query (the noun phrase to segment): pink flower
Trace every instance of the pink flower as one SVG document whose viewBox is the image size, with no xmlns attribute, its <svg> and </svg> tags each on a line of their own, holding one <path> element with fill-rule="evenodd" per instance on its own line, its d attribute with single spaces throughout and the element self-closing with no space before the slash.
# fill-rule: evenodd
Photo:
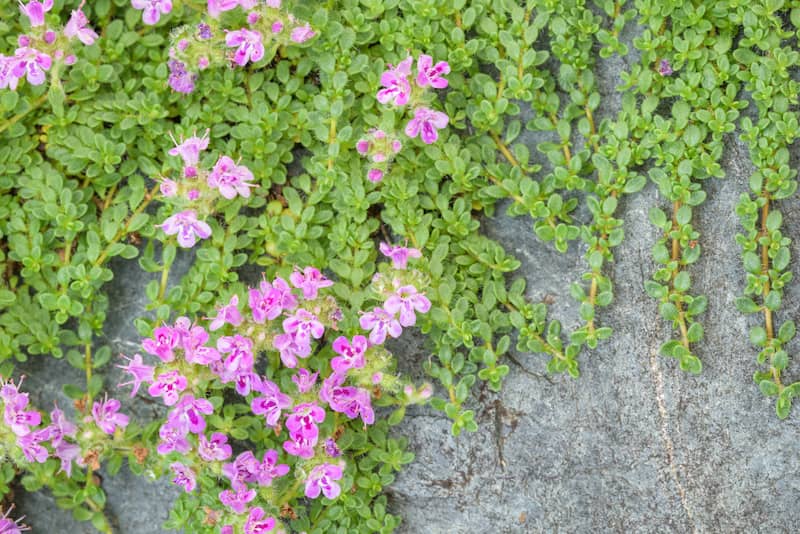
<svg viewBox="0 0 800 534">
<path fill-rule="evenodd" d="M 45 24 L 45 13 L 51 10 L 54 4 L 53 0 L 44 0 L 42 3 L 37 0 L 31 0 L 26 6 L 20 2 L 20 9 L 23 15 L 27 16 L 30 22 L 31 26 L 35 27 L 40 26 Z"/>
<path fill-rule="evenodd" d="M 296 333 L 297 337 L 307 339 L 311 336 L 316 339 L 321 338 L 324 332 L 324 327 L 315 315 L 304 309 L 300 308 L 294 314 L 283 321 L 283 328 L 286 334 L 291 334 Z"/>
<path fill-rule="evenodd" d="M 449 121 L 449 117 L 444 113 L 440 112 L 424 107 L 420 107 L 415 110 L 414 118 L 410 120 L 406 127 L 405 132 L 409 137 L 413 138 L 419 135 L 425 144 L 433 144 L 438 138 L 437 130 L 446 127 Z"/>
<path fill-rule="evenodd" d="M 360 416 L 365 425 L 374 423 L 374 411 L 371 405 L 371 400 L 369 392 L 367 390 L 350 386 L 342 387 L 345 377 L 343 374 L 335 372 L 324 381 L 319 395 L 321 400 L 327 402 L 332 410 L 347 415 L 350 420 Z"/>
<path fill-rule="evenodd" d="M 292 380 L 296 385 L 300 393 L 305 393 L 311 390 L 315 384 L 318 376 L 318 371 L 312 374 L 307 370 L 301 367 L 296 374 L 292 376 Z"/>
<path fill-rule="evenodd" d="M 227 383 L 236 380 L 243 373 L 252 373 L 254 361 L 253 348 L 253 343 L 250 339 L 237 334 L 233 336 L 224 336 L 217 340 L 217 349 L 222 353 L 227 355 L 219 362 L 213 362 L 211 369 L 218 375 L 223 383 Z"/>
<path fill-rule="evenodd" d="M 251 471 L 251 476 L 246 480 L 254 482 L 261 486 L 271 486 L 273 479 L 281 477 L 287 474 L 290 469 L 288 465 L 284 464 L 278 464 L 278 452 L 273 449 L 268 449 L 264 454 L 262 462 L 252 464 L 253 471 Z"/>
<path fill-rule="evenodd" d="M 227 46 L 232 47 L 238 47 L 232 58 L 234 62 L 240 66 L 246 65 L 248 61 L 257 62 L 263 58 L 264 54 L 264 47 L 262 41 L 262 36 L 260 32 L 243 28 L 243 29 L 227 33 L 225 41 Z"/>
<path fill-rule="evenodd" d="M 287 368 L 295 368 L 297 365 L 297 357 L 304 358 L 308 357 L 311 352 L 310 338 L 298 332 L 287 334 L 282 334 L 275 336 L 273 343 L 273 347 L 280 352 L 281 361 Z"/>
<path fill-rule="evenodd" d="M 190 248 L 196 243 L 197 238 L 205 239 L 211 236 L 211 228 L 206 222 L 198 220 L 194 210 L 185 210 L 170 217 L 163 222 L 160 226 L 167 235 L 171 235 L 178 234 L 178 242 L 181 247 Z"/>
<path fill-rule="evenodd" d="M 173 349 L 177 347 L 180 340 L 179 334 L 172 328 L 168 326 L 163 326 L 155 329 L 153 333 L 153 339 L 148 338 L 142 341 L 142 346 L 146 352 L 157 357 L 166 363 L 174 360 L 175 356 Z"/>
<path fill-rule="evenodd" d="M 61 410 L 56 406 L 51 412 L 51 424 L 48 428 L 50 429 L 50 434 L 49 438 L 53 447 L 56 447 L 63 443 L 64 437 L 75 437 L 77 430 L 77 426 L 66 418 L 62 410 Z"/>
<path fill-rule="evenodd" d="M 154 397 L 163 397 L 164 405 L 171 406 L 177 403 L 181 392 L 187 387 L 188 383 L 186 377 L 180 374 L 176 369 L 168 372 L 160 374 L 152 385 L 148 389 L 148 393 Z"/>
<path fill-rule="evenodd" d="M 4 421 L 18 437 L 25 436 L 31 432 L 30 427 L 38 426 L 41 422 L 41 414 L 35 410 L 25 411 L 29 402 L 29 398 L 27 393 L 18 393 L 6 399 L 4 410 Z"/>
<path fill-rule="evenodd" d="M 218 432 L 212 434 L 210 441 L 202 433 L 198 437 L 198 453 L 200 457 L 207 461 L 220 461 L 225 460 L 231 456 L 232 452 L 231 446 L 227 444 L 227 435 Z"/>
<path fill-rule="evenodd" d="M 397 288 L 396 292 L 387 299 L 384 305 L 386 311 L 392 314 L 399 313 L 399 321 L 402 326 L 406 327 L 415 325 L 416 320 L 415 310 L 421 313 L 425 313 L 430 309 L 431 305 L 430 301 L 422 294 L 418 293 L 414 286 L 408 285 Z"/>
<path fill-rule="evenodd" d="M 31 85 L 40 85 L 44 83 L 46 78 L 45 71 L 49 70 L 52 64 L 52 60 L 50 56 L 33 48 L 23 47 L 17 49 L 14 58 L 12 73 L 16 78 L 21 78 L 24 74 Z"/>
<path fill-rule="evenodd" d="M 129 358 L 124 355 L 120 355 L 129 362 L 126 366 L 118 365 L 115 366 L 131 374 L 132 380 L 118 384 L 117 387 L 121 387 L 133 384 L 133 386 L 130 397 L 135 396 L 143 382 L 149 383 L 153 381 L 154 366 L 150 366 L 144 365 L 140 354 L 135 354 L 133 358 Z"/>
<path fill-rule="evenodd" d="M 119 400 L 106 398 L 102 403 L 98 402 L 93 403 L 92 413 L 94 420 L 98 427 L 106 433 L 110 435 L 114 434 L 117 427 L 124 427 L 128 425 L 129 421 L 129 416 L 117 412 L 121 406 Z"/>
<path fill-rule="evenodd" d="M 171 0 L 131 0 L 131 4 L 134 9 L 143 10 L 142 19 L 145 24 L 152 25 L 156 24 L 159 21 L 161 14 L 168 14 L 172 8 L 172 4 Z"/>
<path fill-rule="evenodd" d="M 20 523 L 24 519 L 25 515 L 16 520 L 13 520 L 8 517 L 14 507 L 13 503 L 8 510 L 0 518 L 0 533 L 7 534 L 21 534 L 21 532 L 30 530 L 30 527 Z"/>
<path fill-rule="evenodd" d="M 328 499 L 334 499 L 340 494 L 341 490 L 339 485 L 334 481 L 342 479 L 343 471 L 340 466 L 326 463 L 314 467 L 308 477 L 305 484 L 305 495 L 309 498 L 317 498 L 321 491 Z"/>
<path fill-rule="evenodd" d="M 369 335 L 369 340 L 372 344 L 377 345 L 381 344 L 385 341 L 387 334 L 394 338 L 399 337 L 402 332 L 401 324 L 397 320 L 394 315 L 379 307 L 375 307 L 373 311 L 363 314 L 359 320 L 361 328 L 371 331 Z"/>
<path fill-rule="evenodd" d="M 255 397 L 251 402 L 251 410 L 256 415 L 264 415 L 266 419 L 266 426 L 273 427 L 277 425 L 280 419 L 283 410 L 291 407 L 292 403 L 291 398 L 287 395 L 281 392 L 278 386 L 274 383 L 266 379 L 262 381 L 259 391 L 263 396 Z"/>
<path fill-rule="evenodd" d="M 71 16 L 64 29 L 64 35 L 69 38 L 78 37 L 79 40 L 86 45 L 91 45 L 98 38 L 98 34 L 88 26 L 88 20 L 80 7 L 78 9 L 71 12 Z"/>
<path fill-rule="evenodd" d="M 17 437 L 17 443 L 21 448 L 24 455 L 29 462 L 44 463 L 49 456 L 49 451 L 40 444 L 49 438 L 49 432 L 46 428 L 38 431 L 29 433 L 23 436 Z"/>
<path fill-rule="evenodd" d="M 63 441 L 54 447 L 54 456 L 61 460 L 60 470 L 66 473 L 69 478 L 71 475 L 72 463 L 75 459 L 80 466 L 81 462 L 81 448 L 79 445 Z M 4 532 L 1 529 L 0 532 Z"/>
<path fill-rule="evenodd" d="M 379 248 L 380 252 L 392 260 L 393 268 L 398 269 L 406 269 L 408 260 L 410 258 L 421 258 L 421 252 L 415 248 L 409 248 L 399 245 L 393 246 L 381 241 Z"/>
<path fill-rule="evenodd" d="M 318 441 L 318 436 L 310 437 L 306 437 L 300 434 L 292 434 L 290 434 L 290 440 L 283 442 L 283 447 L 286 452 L 291 455 L 306 459 L 311 459 L 314 455 L 314 448 Z"/>
<path fill-rule="evenodd" d="M 290 277 L 290 281 L 295 287 L 303 290 L 303 295 L 306 300 L 312 300 L 316 298 L 319 289 L 332 286 L 333 282 L 322 275 L 318 269 L 309 266 L 304 268 L 303 272 L 293 271 Z"/>
<path fill-rule="evenodd" d="M 290 37 L 292 41 L 299 44 L 304 42 L 310 39 L 316 35 L 308 23 L 307 23 L 302 26 L 295 27 L 291 32 Z"/>
<path fill-rule="evenodd" d="M 204 133 L 202 137 L 192 136 L 184 140 L 182 135 L 179 137 L 180 143 L 170 134 L 171 139 L 176 146 L 169 150 L 168 154 L 174 156 L 180 156 L 183 160 L 185 165 L 193 167 L 197 165 L 199 161 L 199 153 L 208 148 L 209 142 L 208 134 L 210 130 L 208 128 Z"/>
<path fill-rule="evenodd" d="M 286 420 L 285 425 L 292 436 L 299 435 L 311 439 L 316 438 L 319 433 L 317 423 L 322 423 L 325 418 L 325 413 L 324 409 L 314 403 L 303 403 L 294 407 L 293 413 L 288 416 Z"/>
<path fill-rule="evenodd" d="M 438 62 L 434 67 L 431 56 L 422 54 L 419 57 L 417 64 L 418 75 L 416 79 L 417 85 L 421 87 L 430 86 L 437 89 L 447 88 L 449 82 L 440 76 L 450 73 L 450 68 L 448 63 L 444 61 Z"/>
<path fill-rule="evenodd" d="M 214 331 L 220 329 L 226 322 L 234 326 L 238 326 L 242 323 L 243 319 L 238 309 L 238 295 L 234 294 L 227 305 L 218 308 L 218 314 L 212 321 L 209 326 L 209 331 Z"/>
<path fill-rule="evenodd" d="M 291 292 L 289 285 L 281 277 L 277 277 L 272 284 L 265 280 L 260 283 L 260 289 L 249 289 L 249 294 L 248 303 L 252 311 L 254 321 L 262 325 L 267 320 L 273 320 L 279 316 L 284 309 L 294 309 L 297 305 L 297 299 Z"/>
<path fill-rule="evenodd" d="M 338 337 L 333 343 L 332 348 L 339 356 L 332 358 L 331 365 L 334 371 L 338 373 L 345 373 L 352 368 L 356 369 L 365 367 L 365 353 L 368 347 L 367 337 L 357 335 L 353 337 L 352 345 L 345 336 Z"/>
<path fill-rule="evenodd" d="M 243 488 L 236 492 L 229 490 L 222 491 L 219 495 L 220 502 L 224 505 L 229 507 L 233 511 L 240 514 L 245 511 L 247 503 L 256 498 L 256 491 Z"/>
<path fill-rule="evenodd" d="M 12 57 L 8 57 L 0 54 L 0 90 L 7 87 L 12 90 L 15 90 L 18 84 L 19 79 L 13 72 L 16 65 L 16 59 Z"/>
<path fill-rule="evenodd" d="M 276 522 L 274 518 L 265 516 L 267 515 L 261 507 L 253 507 L 250 511 L 244 527 L 244 534 L 262 534 L 273 530 Z"/>
<path fill-rule="evenodd" d="M 222 196 L 227 199 L 232 199 L 238 195 L 247 198 L 250 196 L 250 187 L 257 187 L 256 184 L 250 183 L 254 178 L 252 173 L 246 166 L 238 165 L 228 156 L 222 156 L 215 165 L 208 177 L 207 182 L 210 188 L 218 188 Z"/>
<path fill-rule="evenodd" d="M 203 414 L 208 415 L 213 414 L 213 406 L 206 398 L 196 398 L 191 394 L 185 394 L 175 408 L 168 414 L 168 424 L 195 434 L 200 434 L 206 429 L 206 423 Z"/>
<path fill-rule="evenodd" d="M 375 183 L 380 182 L 384 176 L 384 171 L 376 168 L 371 168 L 368 172 L 367 176 L 369 180 Z"/>
<path fill-rule="evenodd" d="M 213 18 L 218 18 L 221 13 L 236 8 L 239 4 L 239 0 L 208 0 L 207 7 L 209 15 Z"/>
<path fill-rule="evenodd" d="M 391 67 L 381 75 L 380 83 L 384 88 L 378 91 L 376 98 L 380 103 L 385 104 L 393 100 L 394 106 L 402 106 L 408 103 L 411 91 L 411 87 L 407 78 L 410 75 L 413 58 L 410 56 L 404 60 L 395 68 Z"/>
<path fill-rule="evenodd" d="M 181 428 L 167 423 L 162 425 L 159 431 L 159 436 L 162 440 L 157 447 L 157 453 L 164 455 L 174 451 L 185 454 L 191 450 L 191 446 L 186 437 L 187 432 Z"/>
<path fill-rule="evenodd" d="M 171 470 L 174 472 L 176 476 L 172 481 L 177 485 L 182 486 L 187 493 L 191 493 L 197 487 L 196 476 L 193 470 L 179 462 L 175 462 L 170 465 Z"/>
</svg>

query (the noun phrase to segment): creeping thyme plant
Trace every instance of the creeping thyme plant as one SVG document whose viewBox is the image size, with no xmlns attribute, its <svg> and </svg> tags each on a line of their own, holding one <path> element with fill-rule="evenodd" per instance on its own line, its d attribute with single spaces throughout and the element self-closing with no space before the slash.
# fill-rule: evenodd
<svg viewBox="0 0 800 534">
<path fill-rule="evenodd" d="M 579 376 L 579 360 L 613 334 L 603 317 L 615 294 L 609 267 L 625 234 L 619 212 L 626 199 L 654 181 L 660 195 L 648 215 L 658 234 L 651 252 L 657 267 L 643 287 L 673 332 L 660 349 L 686 371 L 700 373 L 707 297 L 691 292 L 692 271 L 704 241 L 694 217 L 705 199 L 704 180 L 722 178 L 723 141 L 739 127 L 756 169 L 736 208 L 744 232 L 737 237 L 746 273 L 736 307 L 764 318 L 749 334 L 759 351 L 755 381 L 784 419 L 800 386 L 785 379 L 795 324 L 779 314 L 784 289 L 791 280 L 789 238 L 783 234 L 781 208 L 798 187 L 788 156 L 797 128 L 796 36 L 800 30 L 800 9 L 780 0 L 707 2 L 503 0 L 349 0 L 321 2 L 279 0 L 0 1 L 0 368 L 2 404 L 0 490 L 6 497 L 0 532 L 27 530 L 11 509 L 11 487 L 48 488 L 58 504 L 102 532 L 114 532 L 98 470 L 113 476 L 125 462 L 134 474 L 168 478 L 183 490 L 165 527 L 188 532 L 390 532 L 399 524 L 381 491 L 414 456 L 390 428 L 402 420 L 408 406 L 428 403 L 452 419 L 452 433 L 477 430 L 473 396 L 478 379 L 497 391 L 509 370 L 510 351 L 544 354 L 548 372 Z M 571 283 L 580 323 L 569 333 L 547 315 L 547 304 L 527 299 L 524 278 L 509 278 L 521 263 L 480 232 L 480 219 L 501 210 L 529 219 L 532 234 L 558 251 L 580 250 L 585 275 Z M 148 302 L 135 323 L 138 351 L 116 354 L 104 333 L 106 318 L 115 311 L 106 292 L 117 266 L 136 261 L 151 280 L 141 289 Z M 81 371 L 80 383 L 64 385 L 61 403 L 41 407 L 27 390 L 21 363 L 34 356 Z M 422 365 L 433 383 L 414 381 L 398 370 L 395 337 L 423 333 L 431 356 Z M 626 58 L 615 93 L 601 94 L 596 74 L 599 63 Z M 144 401 L 163 406 L 157 420 L 136 420 L 129 407 Z"/>
</svg>

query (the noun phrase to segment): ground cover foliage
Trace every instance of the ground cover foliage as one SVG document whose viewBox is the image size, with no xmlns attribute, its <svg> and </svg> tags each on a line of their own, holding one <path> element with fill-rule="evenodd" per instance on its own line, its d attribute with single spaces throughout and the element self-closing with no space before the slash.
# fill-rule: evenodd
<svg viewBox="0 0 800 534">
<path fill-rule="evenodd" d="M 736 307 L 759 318 L 752 331 L 755 387 L 774 399 L 778 418 L 788 417 L 800 383 L 792 383 L 788 345 L 796 333 L 794 323 L 780 311 L 784 288 L 791 282 L 790 238 L 782 233 L 781 210 L 798 186 L 788 158 L 797 128 L 796 36 L 800 25 L 800 5 L 776 0 L 745 2 L 422 0 L 312 2 L 103 0 L 90 4 L 33 2 L 0 2 L 0 294 L 0 370 L 5 419 L 0 424 L 2 491 L 49 489 L 62 507 L 106 533 L 115 531 L 114 519 L 103 512 L 106 495 L 94 472 L 103 464 L 112 475 L 125 463 L 142 476 L 169 476 L 184 489 L 166 526 L 191 532 L 390 532 L 402 521 L 388 512 L 383 489 L 413 456 L 390 431 L 411 404 L 427 402 L 451 418 L 453 434 L 476 430 L 471 396 L 480 380 L 496 391 L 512 368 L 504 361 L 511 349 L 545 355 L 547 371 L 579 377 L 581 359 L 614 333 L 602 321 L 615 296 L 609 265 L 625 235 L 618 207 L 652 180 L 661 194 L 648 216 L 660 234 L 651 251 L 658 268 L 643 286 L 674 335 L 660 349 L 686 372 L 700 373 L 707 298 L 692 291 L 692 267 L 703 252 L 703 235 L 692 223 L 705 198 L 704 180 L 725 179 L 720 164 L 724 139 L 739 128 L 756 170 L 736 207 L 742 230 L 737 237 L 746 274 Z M 501 203 L 510 215 L 530 218 L 530 231 L 562 253 L 572 246 L 584 252 L 585 274 L 571 286 L 582 324 L 570 333 L 547 317 L 548 303 L 528 300 L 518 261 L 481 233 L 479 217 L 493 217 Z M 145 288 L 149 313 L 134 319 L 145 356 L 113 354 L 103 336 L 105 319 L 115 311 L 104 290 L 114 260 L 135 262 L 153 278 Z M 54 409 L 31 405 L 14 364 L 29 358 L 53 358 L 51 365 L 81 369 L 86 379 L 63 389 L 74 404 Z M 431 356 L 424 366 L 433 386 L 397 374 L 396 358 L 382 344 L 411 326 L 423 332 Z M 125 368 L 137 399 L 156 398 L 171 410 L 162 421 L 136 421 L 119 411 L 117 387 L 103 378 L 112 364 Z M 621 74 L 616 94 L 600 95 L 595 78 L 598 64 L 624 56 L 635 58 Z M 171 284 L 170 274 L 180 249 L 192 257 L 189 272 Z M 548 139 L 534 147 L 518 141 L 524 127 Z M 607 100 L 623 102 L 615 116 L 602 112 Z M 633 49 L 619 38 L 622 31 L 634 32 Z M 245 280 L 254 267 L 265 281 Z"/>
</svg>

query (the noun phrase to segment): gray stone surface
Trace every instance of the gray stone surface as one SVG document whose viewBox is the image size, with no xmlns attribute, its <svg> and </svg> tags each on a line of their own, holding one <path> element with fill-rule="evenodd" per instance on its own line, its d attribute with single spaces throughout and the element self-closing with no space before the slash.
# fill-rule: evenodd
<svg viewBox="0 0 800 534">
<path fill-rule="evenodd" d="M 582 378 L 545 377 L 543 355 L 515 354 L 502 393 L 477 388 L 472 402 L 480 427 L 478 432 L 453 438 L 444 415 L 425 408 L 412 409 L 396 433 L 407 436 L 417 460 L 408 466 L 389 490 L 391 510 L 404 518 L 401 533 L 544 532 L 795 532 L 800 516 L 796 503 L 800 489 L 800 419 L 796 412 L 786 422 L 775 418 L 772 401 L 763 397 L 751 380 L 756 354 L 747 341 L 747 329 L 754 324 L 734 309 L 733 301 L 743 285 L 744 274 L 734 236 L 740 230 L 733 208 L 751 173 L 747 148 L 731 135 L 723 158 L 727 179 L 706 181 L 707 200 L 694 219 L 704 254 L 690 269 L 694 292 L 707 295 L 710 303 L 703 319 L 707 338 L 696 347 L 705 367 L 702 376 L 690 376 L 680 371 L 675 361 L 658 356 L 659 345 L 675 334 L 658 314 L 656 303 L 643 293 L 643 284 L 655 268 L 649 251 L 657 236 L 646 218 L 649 207 L 661 202 L 653 185 L 620 203 L 627 236 L 609 271 L 615 283 L 615 302 L 600 314 L 601 322 L 613 327 L 615 336 L 581 357 Z M 585 269 L 580 245 L 561 255 L 534 237 L 529 219 L 500 217 L 483 221 L 483 230 L 523 262 L 519 274 L 528 280 L 528 296 L 535 300 L 552 299 L 551 311 L 568 330 L 578 324 L 577 307 L 569 296 L 568 287 Z M 157 534 L 176 492 L 167 481 L 151 482 L 123 471 L 118 477 L 105 477 L 110 512 L 118 520 L 120 534 Z M 131 352 L 137 337 L 129 319 L 142 312 L 144 283 L 153 275 L 137 274 L 136 268 L 117 277 L 111 287 L 115 309 L 107 332 L 116 352 Z M 30 495 L 18 492 L 19 505 L 36 532 L 90 532 L 92 528 L 73 522 L 46 493 Z M 29 382 L 43 401 L 58 398 L 66 405 L 56 378 L 81 379 L 65 362 L 49 363 L 45 375 L 40 361 L 28 365 Z M 419 337 L 396 343 L 396 353 L 409 371 L 429 357 Z M 788 235 L 795 237 L 793 256 L 800 259 L 800 217 L 795 200 L 782 203 Z M 605 64 L 598 77 L 605 95 L 618 104 L 612 93 L 622 62 Z M 794 317 L 800 305 L 800 287 L 795 283 L 787 292 L 779 319 Z M 533 154 L 537 138 L 527 133 Z"/>
</svg>

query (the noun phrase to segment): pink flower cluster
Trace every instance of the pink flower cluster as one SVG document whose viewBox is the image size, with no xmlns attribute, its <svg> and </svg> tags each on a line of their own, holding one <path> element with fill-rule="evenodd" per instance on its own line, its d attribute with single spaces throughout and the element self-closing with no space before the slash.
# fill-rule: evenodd
<svg viewBox="0 0 800 534">
<path fill-rule="evenodd" d="M 208 0 L 207 11 L 211 19 L 194 27 L 184 27 L 177 31 L 169 55 L 168 67 L 170 72 L 168 83 L 175 92 L 190 93 L 194 90 L 199 71 L 205 70 L 212 64 L 236 65 L 241 67 L 261 61 L 265 55 L 265 46 L 271 41 L 281 45 L 301 44 L 317 35 L 309 24 L 299 21 L 290 13 L 282 8 L 280 0 L 268 0 L 263 2 L 255 0 Z M 131 0 L 136 9 L 143 9 L 143 21 L 148 24 L 155 24 L 162 14 L 168 13 L 172 7 L 172 0 Z M 230 11 L 238 7 L 248 11 L 247 18 L 248 26 L 233 30 L 222 27 L 217 21 L 224 12 Z"/>
<path fill-rule="evenodd" d="M 193 136 L 186 139 L 180 138 L 180 142 L 173 140 L 176 146 L 168 151 L 171 156 L 181 156 L 183 163 L 183 175 L 186 180 L 181 183 L 165 178 L 161 179 L 161 194 L 179 209 L 184 208 L 166 219 L 160 226 L 167 235 L 177 235 L 178 244 L 185 248 L 190 248 L 200 239 L 207 239 L 211 234 L 211 227 L 204 221 L 198 219 L 196 204 L 208 212 L 217 194 L 227 199 L 232 199 L 238 196 L 249 198 L 251 188 L 255 187 L 253 173 L 246 167 L 238 164 L 228 156 L 221 156 L 211 170 L 198 169 L 200 153 L 208 147 L 209 142 L 207 129 L 202 137 Z M 215 195 L 209 195 L 209 191 L 214 191 Z"/>
<path fill-rule="evenodd" d="M 450 72 L 449 64 L 443 60 L 435 64 L 431 56 L 421 54 L 417 61 L 417 73 L 414 79 L 414 87 L 409 79 L 412 75 L 413 58 L 409 56 L 395 67 L 390 66 L 382 75 L 380 81 L 382 87 L 376 95 L 378 101 L 383 104 L 391 104 L 398 107 L 402 107 L 411 104 L 414 111 L 414 117 L 406 124 L 405 134 L 412 138 L 419 136 L 425 144 L 433 144 L 438 138 L 438 130 L 447 126 L 449 119 L 446 114 L 432 109 L 421 103 L 419 94 L 426 91 L 428 87 L 435 89 L 442 89 L 448 87 L 448 82 L 443 76 Z"/>
<path fill-rule="evenodd" d="M 369 132 L 366 138 L 359 140 L 356 145 L 357 151 L 363 156 L 368 157 L 372 164 L 367 174 L 367 178 L 373 182 L 378 182 L 382 180 L 388 168 L 390 162 L 403 146 L 400 140 L 388 135 L 383 130 L 375 129 Z"/>
<path fill-rule="evenodd" d="M 19 391 L 19 386 L 10 381 L 0 383 L 0 399 L 3 405 L 3 423 L 15 434 L 17 444 L 28 462 L 44 463 L 51 455 L 61 461 L 61 469 L 70 477 L 73 461 L 82 467 L 86 465 L 81 457 L 81 446 L 75 442 L 77 426 L 66 418 L 62 410 L 56 407 L 50 412 L 50 424 L 40 428 L 42 416 L 40 412 L 30 407 L 28 394 Z M 120 405 L 118 400 L 106 398 L 103 402 L 94 402 L 91 417 L 87 417 L 86 422 L 95 424 L 99 430 L 112 436 L 117 428 L 127 426 L 129 420 L 127 416 L 118 412 Z M 44 446 L 49 442 L 51 451 Z"/>
<path fill-rule="evenodd" d="M 315 341 L 322 341 L 328 331 L 335 328 L 342 315 L 334 299 L 324 291 L 334 284 L 313 266 L 294 270 L 287 280 L 279 276 L 248 289 L 247 309 L 240 307 L 240 296 L 235 294 L 209 320 L 207 329 L 181 316 L 173 324 L 155 327 L 152 336 L 142 341 L 142 350 L 156 359 L 154 365 L 146 364 L 138 353 L 121 366 L 131 378 L 121 385 L 132 385 L 132 396 L 143 386 L 151 397 L 159 398 L 170 410 L 159 431 L 158 454 L 168 455 L 174 483 L 190 493 L 198 489 L 199 470 L 211 462 L 220 463 L 211 472 L 220 473 L 228 486 L 217 495 L 224 513 L 246 516 L 245 533 L 272 530 L 278 522 L 255 503 L 260 487 L 272 486 L 273 481 L 290 473 L 289 461 L 280 462 L 283 454 L 301 459 L 294 474 L 308 498 L 326 497 L 334 500 L 340 493 L 345 466 L 335 439 L 321 430 L 331 411 L 370 425 L 375 421 L 371 390 L 385 380 L 386 350 L 377 346 L 385 340 L 387 332 L 396 337 L 404 327 L 414 325 L 416 313 L 428 311 L 431 303 L 411 285 L 399 283 L 380 311 L 387 317 L 385 328 L 365 315 L 360 322 L 370 335 L 337 336 L 330 345 L 315 352 Z M 228 385 L 248 400 L 250 411 L 282 440 L 282 446 L 260 452 L 245 450 L 232 459 L 233 450 L 227 434 L 208 431 L 207 418 L 220 410 L 197 386 L 214 380 Z M 260 351 L 277 351 L 284 367 L 297 370 L 291 378 L 295 388 L 290 392 L 256 371 L 255 361 Z M 314 352 L 323 354 L 332 349 L 329 371 L 325 368 L 312 372 L 297 365 Z M 417 249 L 383 244 L 382 250 L 404 269 L 409 257 L 419 257 Z M 403 402 L 417 402 L 430 395 L 405 387 Z M 225 524 L 221 532 L 233 532 L 233 525 Z M 174 452 L 183 457 L 175 462 Z"/>
<path fill-rule="evenodd" d="M 27 18 L 30 25 L 30 33 L 17 36 L 18 47 L 12 56 L 0 55 L 0 89 L 5 88 L 16 89 L 20 80 L 25 77 L 31 85 L 42 85 L 46 79 L 46 74 L 56 61 L 66 66 L 75 63 L 76 57 L 70 52 L 72 40 L 76 38 L 86 45 L 91 45 L 99 36 L 88 25 L 88 19 L 82 11 L 83 3 L 73 12 L 61 34 L 47 27 L 45 16 L 53 7 L 53 0 L 30 0 L 27 4 L 20 2 L 20 9 L 23 16 Z"/>
</svg>

